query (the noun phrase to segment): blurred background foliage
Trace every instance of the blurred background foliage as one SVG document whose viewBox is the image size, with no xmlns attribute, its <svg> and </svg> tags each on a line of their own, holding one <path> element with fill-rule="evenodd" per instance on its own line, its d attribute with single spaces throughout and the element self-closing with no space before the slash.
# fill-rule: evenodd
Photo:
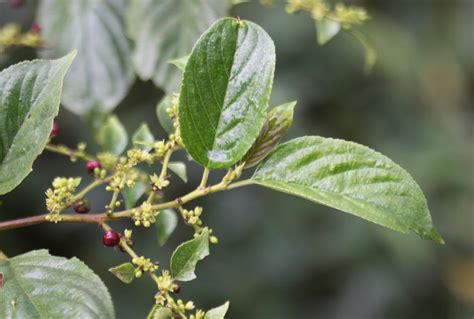
<svg viewBox="0 0 474 319">
<path fill-rule="evenodd" d="M 373 18 L 361 28 L 371 40 L 378 54 L 378 61 L 370 74 L 364 72 L 364 53 L 359 43 L 346 33 L 341 33 L 324 46 L 317 45 L 313 21 L 307 13 L 287 15 L 281 0 L 266 8 L 255 1 L 235 6 L 230 14 L 259 23 L 274 40 L 277 52 L 277 63 L 272 105 L 298 99 L 294 123 L 286 139 L 302 135 L 319 135 L 346 139 L 367 145 L 387 155 L 411 172 L 426 194 L 435 224 L 447 243 L 443 246 L 411 236 L 403 235 L 340 212 L 299 199 L 254 186 L 214 195 L 198 202 L 205 207 L 205 220 L 220 238 L 219 244 L 213 247 L 211 256 L 198 265 L 198 280 L 183 285 L 183 298 L 192 297 L 202 307 L 207 308 L 221 304 L 226 299 L 232 300 L 228 318 L 424 318 L 472 318 L 474 311 L 474 146 L 473 142 L 474 62 L 474 0 L 409 0 L 387 1 L 372 0 L 345 2 L 364 6 Z M 121 254 L 101 246 L 101 230 L 91 225 L 40 225 L 0 233 L 0 248 L 10 257 L 33 249 L 48 248 L 53 254 L 82 259 L 102 278 L 111 291 L 118 318 L 143 318 L 153 303 L 153 286 L 148 280 L 137 280 L 127 288 L 106 271 L 126 259 Z M 56 154 L 44 153 L 35 163 L 33 173 L 13 192 L 1 198 L 0 215 L 2 220 L 46 212 L 43 194 L 55 176 L 84 175 L 83 164 L 70 162 Z M 138 80 L 115 111 L 131 134 L 145 119 L 156 136 L 166 136 L 156 120 L 155 105 L 164 94 L 151 83 Z M 164 248 L 158 248 L 155 230 L 151 229 L 137 232 L 137 249 L 166 265 L 173 247 L 192 236 L 187 227 L 180 227 Z M 93 137 L 84 121 L 63 107 L 58 118 L 61 133 L 57 141 L 73 146 L 84 140 L 94 149 Z M 21 8 L 13 8 L 5 1 L 0 1 L 0 26 L 13 21 L 28 29 L 34 19 L 38 1 L 28 1 Z M 34 49 L 14 48 L 0 56 L 0 68 L 36 56 Z M 187 185 L 176 179 L 169 198 L 190 190 L 197 182 L 202 169 L 190 163 L 191 182 Z M 96 212 L 110 200 L 105 192 L 97 192 L 90 199 Z"/>
</svg>

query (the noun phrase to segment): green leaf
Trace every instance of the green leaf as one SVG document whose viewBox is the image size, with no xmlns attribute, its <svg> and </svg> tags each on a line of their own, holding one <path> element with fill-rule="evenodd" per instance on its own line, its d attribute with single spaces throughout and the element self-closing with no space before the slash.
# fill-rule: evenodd
<svg viewBox="0 0 474 319">
<path fill-rule="evenodd" d="M 33 163 L 37 156 L 43 151 L 50 133 L 54 117 L 58 114 L 63 79 L 76 54 L 75 51 L 58 60 L 36 60 L 29 62 L 23 62 L 12 66 L 0 72 L 0 194 L 4 194 L 14 189 L 31 172 Z"/>
<path fill-rule="evenodd" d="M 341 26 L 339 21 L 336 21 L 327 19 L 324 19 L 320 20 L 315 20 L 316 30 L 317 40 L 320 45 L 324 45 L 326 43 L 339 33 Z"/>
<path fill-rule="evenodd" d="M 202 36 L 193 49 L 184 73 L 179 104 L 179 121 L 183 143 L 194 160 L 206 167 L 213 169 L 230 167 L 245 155 L 259 134 L 265 122 L 266 112 L 271 91 L 275 61 L 275 50 L 272 40 L 264 30 L 254 23 L 247 21 L 241 21 L 231 18 L 226 18 L 218 21 L 207 31 Z"/>
<path fill-rule="evenodd" d="M 185 183 L 189 182 L 188 181 L 187 174 L 187 169 L 186 165 L 182 162 L 170 162 L 168 165 L 169 170 L 170 170 L 174 173 Z"/>
<path fill-rule="evenodd" d="M 153 307 L 149 314 L 148 313 L 147 319 L 171 319 L 173 314 L 171 310 L 169 308 L 165 308 L 160 305 L 157 304 L 153 306 Z"/>
<path fill-rule="evenodd" d="M 266 121 L 257 139 L 254 143 L 252 147 L 247 153 L 241 161 L 245 163 L 245 168 L 249 168 L 255 166 L 262 160 L 276 147 L 283 136 L 290 127 L 293 121 L 293 111 L 297 101 L 294 101 L 275 107 L 268 113 Z"/>
<path fill-rule="evenodd" d="M 3 286 L 0 290 L 0 317 L 4 319 L 15 318 L 46 318 L 51 319 L 74 318 L 115 318 L 114 309 L 109 292 L 99 277 L 82 262 L 76 258 L 68 259 L 61 257 L 52 256 L 45 250 L 37 250 L 0 262 L 0 273 L 3 273 Z"/>
<path fill-rule="evenodd" d="M 173 122 L 173 121 L 166 111 L 166 109 L 172 106 L 173 97 L 169 95 L 165 95 L 162 99 L 157 105 L 156 110 L 157 117 L 162 128 L 169 134 L 170 134 L 174 133 L 175 129 Z"/>
<path fill-rule="evenodd" d="M 429 239 L 442 243 L 442 239 L 433 226 L 425 198 L 420 188 L 408 173 L 388 158 L 364 146 L 354 143 L 336 139 L 317 137 L 303 137 L 292 140 L 277 147 L 258 167 L 252 179 L 253 183 L 302 197 L 343 211 L 392 229 L 405 233 L 411 230 L 424 238 Z"/>
<path fill-rule="evenodd" d="M 185 281 L 190 281 L 196 278 L 194 271 L 198 261 L 203 259 L 209 255 L 209 232 L 206 227 L 202 232 L 202 233 L 193 239 L 178 246 L 172 255 L 170 264 L 171 274 L 174 280 Z"/>
<path fill-rule="evenodd" d="M 125 283 L 129 284 L 130 283 L 134 280 L 135 276 L 135 267 L 130 263 L 125 263 L 118 266 L 109 269 L 109 271 L 113 274 L 120 280 Z"/>
<path fill-rule="evenodd" d="M 134 145 L 134 147 L 142 149 L 148 151 L 150 151 L 152 148 L 154 140 L 154 137 L 146 123 L 142 123 L 138 129 L 135 132 L 132 137 L 132 141 Z"/>
<path fill-rule="evenodd" d="M 189 55 L 186 55 L 180 58 L 174 59 L 173 59 L 169 61 L 168 62 L 174 65 L 180 69 L 182 71 L 186 70 L 185 69 L 185 67 L 189 58 Z"/>
<path fill-rule="evenodd" d="M 130 187 L 126 186 L 121 192 L 124 199 L 126 209 L 130 209 L 134 207 L 137 202 L 142 196 L 145 192 L 147 188 L 147 185 L 143 182 L 139 180 L 140 181 L 136 181 L 134 186 Z"/>
<path fill-rule="evenodd" d="M 130 37 L 135 43 L 133 54 L 133 64 L 138 75 L 143 81 L 152 79 L 155 84 L 169 93 L 178 91 L 181 78 L 181 71 L 168 63 L 169 60 L 184 56 L 190 52 L 194 43 L 205 30 L 217 19 L 227 14 L 229 4 L 221 0 L 134 0 L 130 1 L 127 19 L 128 33 Z"/>
<path fill-rule="evenodd" d="M 101 147 L 103 152 L 109 152 L 115 155 L 119 155 L 126 149 L 128 142 L 128 136 L 126 131 L 122 124 L 116 115 L 110 115 L 99 129 L 96 136 L 97 142 Z"/>
<path fill-rule="evenodd" d="M 87 114 L 94 108 L 106 112 L 113 110 L 126 95 L 134 81 L 135 76 L 131 60 L 131 51 L 128 40 L 124 35 L 124 17 L 126 6 L 126 0 L 105 0 L 101 1 L 91 0 L 72 1 L 54 0 L 43 0 L 39 4 L 38 20 L 42 27 L 42 35 L 51 46 L 46 50 L 42 49 L 38 51 L 43 57 L 55 58 L 63 55 L 73 49 L 77 49 L 79 53 L 76 60 L 65 79 L 62 103 L 71 111 L 77 114 Z"/>
<path fill-rule="evenodd" d="M 374 66 L 377 60 L 377 52 L 373 46 L 373 45 L 369 38 L 363 33 L 357 30 L 353 29 L 352 29 L 348 32 L 352 35 L 359 41 L 362 46 L 364 50 L 365 60 L 365 72 L 370 73 Z"/>
<path fill-rule="evenodd" d="M 229 307 L 229 303 L 227 300 L 227 302 L 220 306 L 212 309 L 207 312 L 204 318 L 205 319 L 224 319 Z"/>
<path fill-rule="evenodd" d="M 178 222 L 178 218 L 174 210 L 170 209 L 167 209 L 162 211 L 157 215 L 155 225 L 157 231 L 158 241 L 161 247 L 165 244 L 170 236 L 176 228 Z"/>
</svg>

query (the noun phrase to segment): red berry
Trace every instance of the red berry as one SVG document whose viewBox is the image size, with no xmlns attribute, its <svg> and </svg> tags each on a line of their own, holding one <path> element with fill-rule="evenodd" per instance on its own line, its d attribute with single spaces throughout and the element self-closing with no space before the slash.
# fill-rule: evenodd
<svg viewBox="0 0 474 319">
<path fill-rule="evenodd" d="M 52 127 L 50 134 L 51 139 L 52 138 L 56 137 L 59 133 L 59 127 L 57 123 L 55 122 L 53 122 Z"/>
<path fill-rule="evenodd" d="M 24 1 L 22 0 L 10 0 L 9 2 L 12 7 L 19 7 L 23 5 L 24 3 Z"/>
<path fill-rule="evenodd" d="M 73 207 L 75 212 L 79 214 L 85 214 L 89 212 L 90 210 L 90 205 L 88 201 L 87 200 L 83 200 L 75 203 L 74 203 Z"/>
<path fill-rule="evenodd" d="M 42 29 L 41 25 L 37 22 L 33 22 L 31 25 L 30 30 L 31 32 L 35 33 L 39 33 L 43 30 Z"/>
<path fill-rule="evenodd" d="M 90 174 L 94 173 L 94 172 L 96 168 L 99 169 L 101 168 L 101 165 L 99 161 L 97 160 L 89 160 L 86 164 L 86 169 Z"/>
<path fill-rule="evenodd" d="M 181 289 L 180 285 L 176 283 L 175 282 L 172 286 L 173 293 L 178 294 L 180 293 Z"/>
<path fill-rule="evenodd" d="M 109 247 L 113 247 L 119 244 L 120 240 L 120 235 L 115 231 L 111 230 L 107 230 L 103 235 L 102 239 L 104 246 Z"/>
</svg>

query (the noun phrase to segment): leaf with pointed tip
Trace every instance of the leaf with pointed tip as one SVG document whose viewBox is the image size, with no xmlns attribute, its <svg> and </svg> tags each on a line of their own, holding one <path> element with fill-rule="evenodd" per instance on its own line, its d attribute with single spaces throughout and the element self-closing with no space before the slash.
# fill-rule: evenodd
<svg viewBox="0 0 474 319">
<path fill-rule="evenodd" d="M 293 119 L 293 111 L 297 101 L 295 101 L 283 104 L 274 108 L 268 113 L 266 121 L 257 139 L 254 143 L 252 147 L 247 153 L 241 161 L 246 163 L 244 168 L 249 168 L 255 166 L 260 162 L 276 147 L 283 136 L 291 126 Z"/>
<path fill-rule="evenodd" d="M 159 246 L 163 246 L 167 241 L 170 236 L 174 231 L 176 227 L 178 222 L 178 218 L 174 210 L 170 209 L 167 209 L 160 212 L 156 218 L 155 226 L 157 231 Z"/>
<path fill-rule="evenodd" d="M 149 151 L 151 150 L 153 145 L 154 137 L 146 123 L 142 123 L 138 129 L 135 132 L 132 137 L 132 140 L 134 147 L 145 150 L 145 151 Z"/>
<path fill-rule="evenodd" d="M 135 276 L 135 267 L 130 263 L 125 263 L 118 266 L 109 269 L 110 272 L 121 281 L 128 284 L 132 282 L 134 280 Z"/>
<path fill-rule="evenodd" d="M 156 304 L 155 304 L 151 310 L 147 317 L 147 319 L 171 319 L 173 316 L 172 310 L 168 308 L 164 308 L 163 306 Z"/>
<path fill-rule="evenodd" d="M 198 262 L 209 255 L 209 232 L 207 228 L 205 228 L 200 235 L 191 240 L 179 245 L 173 253 L 171 259 L 170 267 L 171 271 L 171 275 L 174 280 L 183 281 L 190 281 L 196 278 L 194 271 Z"/>
<path fill-rule="evenodd" d="M 186 165 L 182 162 L 170 162 L 168 165 L 169 170 L 170 170 L 174 173 L 185 183 L 189 182 L 188 181 L 187 174 L 187 170 Z"/>
<path fill-rule="evenodd" d="M 251 147 L 263 127 L 272 86 L 275 61 L 275 48 L 269 35 L 259 26 L 249 21 L 242 21 L 231 18 L 226 18 L 218 21 L 202 35 L 193 49 L 185 68 L 180 95 L 179 108 L 179 121 L 182 140 L 189 154 L 199 163 L 207 168 L 214 169 L 230 167 L 242 158 Z"/>
<path fill-rule="evenodd" d="M 131 52 L 128 39 L 124 35 L 125 31 L 124 20 L 126 5 L 126 0 L 104 0 L 100 1 L 92 0 L 71 1 L 55 0 L 44 0 L 39 3 L 38 20 L 42 27 L 42 35 L 51 46 L 47 49 L 42 49 L 38 52 L 44 57 L 56 58 L 74 49 L 80 51 L 65 80 L 62 102 L 66 108 L 77 114 L 87 114 L 94 109 L 104 112 L 112 111 L 126 95 L 134 81 L 135 76 L 131 60 Z"/>
<path fill-rule="evenodd" d="M 0 317 L 4 319 L 25 318 L 49 318 L 53 319 L 70 318 L 115 318 L 114 310 L 110 294 L 100 278 L 81 261 L 76 258 L 67 259 L 50 255 L 47 250 L 36 250 L 0 262 L 0 271 L 3 275 L 3 285 L 0 289 Z"/>
<path fill-rule="evenodd" d="M 122 124 L 116 115 L 110 115 L 99 129 L 96 136 L 97 143 L 101 146 L 102 151 L 111 153 L 115 155 L 119 155 L 126 149 L 128 142 L 128 136 L 126 131 Z"/>
<path fill-rule="evenodd" d="M 127 18 L 128 34 L 135 44 L 133 55 L 133 64 L 138 75 L 143 80 L 152 80 L 158 86 L 162 88 L 169 93 L 178 92 L 181 78 L 181 71 L 167 62 L 171 59 L 183 56 L 190 52 L 194 43 L 205 30 L 217 19 L 226 15 L 230 6 L 226 1 L 218 0 L 131 0 L 129 6 Z"/>
<path fill-rule="evenodd" d="M 0 72 L 0 194 L 4 194 L 10 191 L 20 184 L 23 179 L 31 172 L 33 163 L 36 158 L 43 150 L 50 134 L 54 117 L 58 114 L 62 87 L 64 77 L 76 54 L 75 51 L 58 60 L 36 60 L 29 62 L 23 62 L 12 66 Z"/>
<path fill-rule="evenodd" d="M 433 226 L 425 198 L 420 188 L 409 174 L 399 166 L 385 156 L 366 147 L 358 144 L 342 140 L 318 137 L 302 137 L 290 141 L 279 146 L 260 164 L 251 180 L 254 183 L 294 195 L 335 208 L 392 229 L 405 233 L 411 230 L 424 238 L 433 240 L 439 243 L 444 242 Z"/>
<path fill-rule="evenodd" d="M 166 109 L 171 107 L 172 105 L 173 97 L 169 95 L 165 95 L 160 101 L 157 105 L 156 110 L 156 114 L 160 124 L 165 131 L 169 134 L 171 134 L 175 132 L 175 128 L 173 122 L 173 121 L 166 111 Z"/>
<path fill-rule="evenodd" d="M 323 45 L 329 41 L 335 36 L 339 33 L 341 26 L 339 21 L 332 20 L 328 19 L 324 19 L 315 21 L 316 27 L 317 40 L 320 45 Z"/>
<path fill-rule="evenodd" d="M 218 307 L 212 309 L 206 312 L 204 319 L 224 319 L 229 307 L 229 302 L 227 301 L 222 305 Z"/>
<path fill-rule="evenodd" d="M 185 69 L 186 64 L 189 58 L 189 55 L 186 55 L 180 58 L 170 60 L 169 63 L 173 64 L 174 65 L 182 71 L 186 70 Z"/>
</svg>

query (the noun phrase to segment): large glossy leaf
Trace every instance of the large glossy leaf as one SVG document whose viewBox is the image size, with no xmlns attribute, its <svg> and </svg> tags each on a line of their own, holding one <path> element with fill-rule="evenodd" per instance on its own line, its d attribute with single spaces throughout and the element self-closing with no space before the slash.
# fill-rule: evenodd
<svg viewBox="0 0 474 319">
<path fill-rule="evenodd" d="M 172 276 L 175 280 L 184 281 L 189 281 L 196 278 L 194 271 L 198 262 L 209 255 L 209 231 L 205 228 L 200 235 L 191 240 L 179 245 L 173 253 L 171 259 L 170 267 Z"/>
<path fill-rule="evenodd" d="M 425 198 L 420 188 L 409 174 L 399 166 L 383 155 L 359 144 L 336 139 L 317 137 L 302 137 L 283 144 L 276 148 L 258 167 L 252 179 L 254 183 L 295 195 L 344 211 L 373 222 L 398 231 L 406 233 L 411 230 L 422 237 L 439 242 L 444 242 L 433 226 Z"/>
<path fill-rule="evenodd" d="M 108 290 L 98 276 L 91 271 L 84 263 L 75 258 L 70 259 L 52 256 L 45 250 L 37 250 L 0 262 L 0 273 L 3 273 L 3 286 L 0 290 L 0 318 L 4 319 L 15 318 L 46 318 L 50 319 L 77 318 L 115 318 L 114 309 Z"/>
<path fill-rule="evenodd" d="M 32 170 L 32 164 L 35 159 L 43 150 L 50 133 L 54 117 L 58 114 L 62 85 L 64 76 L 76 54 L 73 52 L 61 59 L 49 61 L 45 60 L 37 60 L 18 64 L 6 69 L 0 73 L 0 194 L 7 193 L 17 186 Z"/>
<path fill-rule="evenodd" d="M 181 76 L 181 71 L 167 62 L 173 59 L 180 58 L 190 52 L 193 45 L 200 35 L 217 19 L 225 15 L 229 6 L 228 1 L 221 0 L 131 0 L 127 18 L 128 34 L 135 43 L 133 54 L 133 61 L 137 74 L 144 80 L 152 79 L 155 84 L 170 93 L 176 92 L 179 88 Z"/>
<path fill-rule="evenodd" d="M 262 28 L 252 22 L 226 18 L 215 23 L 197 42 L 186 65 L 180 94 L 179 119 L 182 138 L 187 150 L 196 161 L 205 166 L 212 169 L 229 167 L 243 157 L 257 137 L 265 121 L 267 107 L 272 87 L 275 59 L 275 49 L 271 39 Z"/>
<path fill-rule="evenodd" d="M 115 108 L 127 93 L 135 77 L 131 59 L 131 51 L 128 40 L 125 36 L 124 18 L 126 7 L 126 0 L 82 0 L 74 1 L 52 0 L 42 0 L 39 6 L 38 19 L 42 27 L 42 34 L 51 45 L 50 49 L 38 51 L 45 57 L 58 57 L 73 49 L 78 49 L 78 56 L 65 80 L 63 100 L 63 104 L 70 110 L 78 114 L 85 114 L 94 109 L 109 111 Z"/>
</svg>

